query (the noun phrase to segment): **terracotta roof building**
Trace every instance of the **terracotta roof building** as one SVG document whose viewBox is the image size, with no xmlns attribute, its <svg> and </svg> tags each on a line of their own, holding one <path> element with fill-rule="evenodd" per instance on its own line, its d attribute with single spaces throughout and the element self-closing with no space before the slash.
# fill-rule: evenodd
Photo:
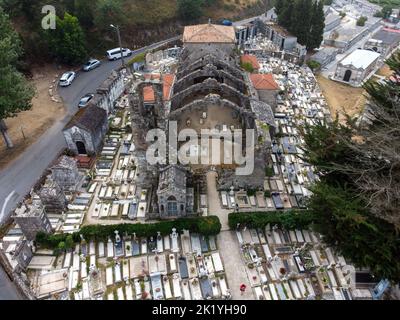
<svg viewBox="0 0 400 320">
<path fill-rule="evenodd" d="M 272 74 L 251 74 L 250 77 L 251 81 L 253 85 L 256 90 L 278 90 L 279 88 L 278 84 L 275 81 Z"/>
<path fill-rule="evenodd" d="M 258 71 L 260 68 L 260 66 L 256 56 L 248 54 L 246 54 L 241 56 L 241 63 L 250 63 L 255 71 Z"/>
<path fill-rule="evenodd" d="M 229 44 L 235 43 L 236 39 L 234 28 L 233 26 L 213 25 L 215 24 L 204 24 L 189 26 L 185 27 L 183 37 L 183 42 L 186 43 L 231 43 Z"/>
<path fill-rule="evenodd" d="M 254 88 L 257 90 L 259 100 L 269 105 L 273 111 L 276 106 L 279 87 L 275 81 L 272 74 L 250 74 L 250 79 Z"/>
<path fill-rule="evenodd" d="M 175 78 L 175 75 L 171 74 L 165 74 L 162 76 L 163 88 L 163 100 L 165 101 L 169 101 L 171 93 L 172 86 L 174 82 Z M 155 103 L 155 95 L 153 87 L 150 85 L 143 87 L 143 101 L 146 103 Z M 158 74 L 145 74 L 145 79 L 151 80 L 160 79 L 162 75 Z"/>
</svg>

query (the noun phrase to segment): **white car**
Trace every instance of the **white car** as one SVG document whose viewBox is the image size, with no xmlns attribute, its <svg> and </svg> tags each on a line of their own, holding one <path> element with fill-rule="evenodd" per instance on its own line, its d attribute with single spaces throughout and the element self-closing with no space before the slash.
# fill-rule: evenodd
<svg viewBox="0 0 400 320">
<path fill-rule="evenodd" d="M 99 60 L 95 59 L 90 59 L 85 65 L 84 63 L 83 70 L 85 71 L 89 71 L 95 69 L 96 67 L 100 66 L 101 62 Z"/>
<path fill-rule="evenodd" d="M 75 78 L 76 77 L 76 73 L 72 71 L 70 71 L 63 74 L 60 79 L 59 84 L 61 87 L 65 87 L 71 85 L 71 84 Z"/>
<path fill-rule="evenodd" d="M 108 60 L 114 60 L 121 59 L 121 49 L 119 48 L 113 48 L 115 49 L 108 50 L 106 53 Z M 122 48 L 122 53 L 123 57 L 126 57 L 132 55 L 132 51 L 130 49 L 126 48 Z"/>
</svg>

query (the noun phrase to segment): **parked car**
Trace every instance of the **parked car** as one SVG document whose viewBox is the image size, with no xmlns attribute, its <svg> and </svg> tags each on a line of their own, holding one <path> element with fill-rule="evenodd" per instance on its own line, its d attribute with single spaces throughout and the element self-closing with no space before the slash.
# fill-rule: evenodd
<svg viewBox="0 0 400 320">
<path fill-rule="evenodd" d="M 114 60 L 121 59 L 121 49 L 119 48 L 113 48 L 115 49 L 108 50 L 106 53 L 108 60 Z M 123 57 L 126 57 L 132 55 L 132 51 L 130 49 L 126 48 L 122 48 L 122 53 Z"/>
<path fill-rule="evenodd" d="M 102 63 L 99 60 L 95 59 L 91 59 L 86 63 L 84 64 L 83 69 L 85 71 L 89 71 L 94 69 L 100 65 Z"/>
<path fill-rule="evenodd" d="M 76 73 L 72 71 L 71 71 L 64 73 L 61 77 L 59 83 L 60 86 L 63 87 L 71 85 L 71 84 L 75 78 L 76 77 Z"/>
<path fill-rule="evenodd" d="M 81 108 L 86 107 L 93 98 L 94 96 L 95 95 L 90 93 L 88 95 L 87 93 L 84 97 L 83 96 L 79 102 L 78 107 L 79 108 Z"/>
</svg>

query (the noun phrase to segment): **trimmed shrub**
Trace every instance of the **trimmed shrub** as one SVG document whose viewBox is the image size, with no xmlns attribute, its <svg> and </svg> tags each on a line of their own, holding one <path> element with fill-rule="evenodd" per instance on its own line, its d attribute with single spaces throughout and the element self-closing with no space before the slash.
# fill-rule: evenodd
<svg viewBox="0 0 400 320">
<path fill-rule="evenodd" d="M 276 225 L 287 230 L 308 228 L 312 223 L 312 215 L 308 211 L 304 210 L 291 210 L 289 211 L 254 212 L 246 213 L 238 213 L 234 212 L 229 214 L 228 219 L 229 225 L 232 230 L 235 230 L 238 224 L 242 227 L 246 226 L 250 228 L 259 228 L 264 229 L 267 224 Z"/>
<path fill-rule="evenodd" d="M 171 233 L 172 228 L 176 228 L 178 233 L 188 229 L 190 232 L 199 233 L 206 236 L 211 235 L 215 235 L 219 233 L 221 229 L 221 224 L 217 216 L 209 216 L 205 217 L 182 218 L 175 220 L 161 221 L 156 223 L 146 224 L 133 224 L 103 225 L 91 225 L 82 227 L 80 231 L 71 235 L 67 234 L 60 234 L 52 235 L 41 232 L 37 233 L 36 240 L 37 244 L 46 248 L 53 249 L 59 248 L 59 245 L 62 241 L 66 247 L 71 247 L 71 239 L 75 243 L 79 243 L 81 240 L 80 235 L 82 235 L 85 240 L 106 240 L 110 237 L 114 238 L 115 234 L 114 231 L 118 231 L 120 235 L 124 235 L 126 233 L 131 236 L 134 232 L 139 237 L 145 237 L 156 236 L 158 231 L 164 236 Z"/>
</svg>

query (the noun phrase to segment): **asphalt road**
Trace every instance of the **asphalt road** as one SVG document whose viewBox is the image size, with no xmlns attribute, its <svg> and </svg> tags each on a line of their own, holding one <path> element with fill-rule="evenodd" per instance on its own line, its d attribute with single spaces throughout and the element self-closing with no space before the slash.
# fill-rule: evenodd
<svg viewBox="0 0 400 320">
<path fill-rule="evenodd" d="M 14 284 L 15 283 L 12 283 L 3 269 L 0 266 L 0 300 L 21 300 L 22 298 Z"/>
</svg>

